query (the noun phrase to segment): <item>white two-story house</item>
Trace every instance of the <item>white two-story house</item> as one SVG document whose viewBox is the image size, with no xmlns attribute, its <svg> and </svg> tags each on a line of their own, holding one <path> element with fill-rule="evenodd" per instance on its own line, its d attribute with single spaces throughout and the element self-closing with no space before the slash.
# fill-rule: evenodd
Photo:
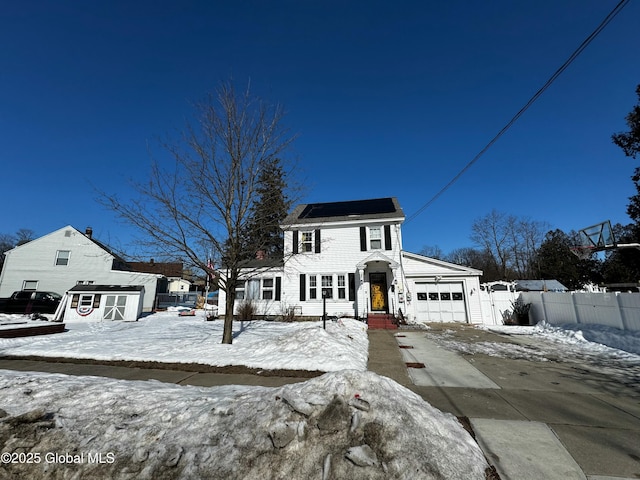
<svg viewBox="0 0 640 480">
<path fill-rule="evenodd" d="M 260 315 L 277 317 L 292 309 L 300 317 L 320 317 L 325 309 L 328 315 L 364 319 L 376 314 L 387 314 L 419 322 L 453 322 L 482 323 L 479 289 L 481 271 L 406 252 L 402 248 L 402 226 L 405 216 L 396 198 L 375 199 L 298 205 L 287 217 L 281 226 L 284 231 L 284 263 L 265 263 L 263 270 L 253 270 L 238 286 L 236 308 L 241 300 L 251 300 Z M 219 314 L 224 315 L 225 301 L 224 292 L 220 292 Z"/>
<path fill-rule="evenodd" d="M 84 233 L 71 226 L 67 226 L 5 252 L 5 261 L 0 277 L 0 297 L 7 297 L 15 291 L 27 290 L 51 291 L 64 295 L 66 291 L 78 285 L 131 285 L 144 286 L 143 311 L 147 312 L 152 311 L 157 291 L 163 291 L 167 288 L 165 275 L 132 271 L 126 262 L 93 237 L 91 228 L 87 228 Z"/>
</svg>

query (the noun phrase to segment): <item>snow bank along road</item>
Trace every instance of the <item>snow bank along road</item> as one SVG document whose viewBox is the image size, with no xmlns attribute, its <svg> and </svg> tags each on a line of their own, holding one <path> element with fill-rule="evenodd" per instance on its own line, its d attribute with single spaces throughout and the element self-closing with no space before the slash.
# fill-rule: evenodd
<svg viewBox="0 0 640 480">
<path fill-rule="evenodd" d="M 569 340 L 547 335 L 510 335 L 498 334 L 463 325 L 433 325 L 427 331 L 401 331 L 395 334 L 403 359 L 409 366 L 410 388 L 441 410 L 469 418 L 479 443 L 490 463 L 494 464 L 503 479 L 569 479 L 640 478 L 640 357 L 589 342 Z M 373 350 L 373 334 L 369 332 Z"/>
</svg>

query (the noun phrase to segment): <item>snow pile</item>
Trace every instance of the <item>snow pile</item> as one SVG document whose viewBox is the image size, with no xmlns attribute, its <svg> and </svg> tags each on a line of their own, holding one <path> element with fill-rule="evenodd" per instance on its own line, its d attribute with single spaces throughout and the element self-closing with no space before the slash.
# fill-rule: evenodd
<svg viewBox="0 0 640 480">
<path fill-rule="evenodd" d="M 327 322 L 325 331 L 321 322 L 297 322 L 287 323 L 263 321 L 233 322 L 233 345 L 221 345 L 223 321 L 205 321 L 204 314 L 200 309 L 194 317 L 181 317 L 175 312 L 164 312 L 151 315 L 136 322 L 73 322 L 67 324 L 68 331 L 60 334 L 14 339 L 0 339 L 0 354 L 18 356 L 64 357 L 81 359 L 143 361 L 170 363 L 194 363 L 216 366 L 242 365 L 250 368 L 304 370 L 329 372 L 345 369 L 366 370 L 368 355 L 368 341 L 366 325 L 355 320 L 345 319 Z"/>
<path fill-rule="evenodd" d="M 176 386 L 152 382 L 138 382 L 45 374 L 23 374 L 3 370 L 0 379 L 1 400 L 0 441 L 4 446 L 3 469 L 12 478 L 33 478 L 154 479 L 161 478 L 260 479 L 272 478 L 363 479 L 484 479 L 487 465 L 481 450 L 453 416 L 435 409 L 412 392 L 387 378 L 369 372 L 347 371 L 326 374 L 306 382 L 277 388 L 233 386 L 210 388 Z M 31 463 L 11 461 L 11 453 L 18 459 L 31 459 Z"/>
<path fill-rule="evenodd" d="M 591 345 L 596 348 L 602 346 L 601 350 L 615 349 L 635 354 L 640 356 L 640 331 L 622 330 L 607 326 L 595 324 L 576 324 L 552 325 L 546 322 L 542 322 L 534 327 L 534 333 L 551 338 L 561 339 L 568 343 L 580 344 L 581 343 L 590 342 L 598 345 Z"/>
</svg>

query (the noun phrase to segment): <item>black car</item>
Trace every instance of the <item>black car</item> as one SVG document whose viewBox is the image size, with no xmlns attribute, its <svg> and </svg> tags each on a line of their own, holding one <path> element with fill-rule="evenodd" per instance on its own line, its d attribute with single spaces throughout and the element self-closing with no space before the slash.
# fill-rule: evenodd
<svg viewBox="0 0 640 480">
<path fill-rule="evenodd" d="M 17 313 L 22 314 L 45 313 L 54 314 L 62 298 L 62 296 L 55 292 L 33 291 L 16 291 L 8 298 L 0 299 L 0 311 L 4 313 Z"/>
</svg>

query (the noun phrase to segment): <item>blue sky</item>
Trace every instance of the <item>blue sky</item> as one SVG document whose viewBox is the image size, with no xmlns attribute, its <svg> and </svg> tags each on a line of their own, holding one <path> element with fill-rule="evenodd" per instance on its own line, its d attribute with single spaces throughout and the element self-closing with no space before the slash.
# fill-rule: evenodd
<svg viewBox="0 0 640 480">
<path fill-rule="evenodd" d="M 299 135 L 292 152 L 299 159 L 300 176 L 305 179 L 304 203 L 396 196 L 409 218 L 444 186 L 491 140 L 618 3 L 614 0 L 449 1 L 157 1 L 35 1 L 5 2 L 0 20 L 0 140 L 3 210 L 0 234 L 27 227 L 40 236 L 70 224 L 81 230 L 90 225 L 97 239 L 126 250 L 132 231 L 96 202 L 95 189 L 126 194 L 128 179 L 145 180 L 150 164 L 147 146 L 155 138 L 180 128 L 191 111 L 188 102 L 201 99 L 231 76 L 242 85 L 250 80 L 254 94 L 285 107 L 287 127 Z M 630 177 L 636 164 L 611 143 L 611 134 L 627 129 L 624 118 L 636 103 L 635 86 L 639 84 L 640 2 L 632 1 L 510 130 L 440 198 L 404 227 L 404 249 L 418 252 L 424 245 L 437 245 L 445 252 L 468 246 L 471 223 L 493 210 L 541 221 L 569 232 L 604 220 L 629 224 L 625 211 L 633 186 Z"/>
</svg>

